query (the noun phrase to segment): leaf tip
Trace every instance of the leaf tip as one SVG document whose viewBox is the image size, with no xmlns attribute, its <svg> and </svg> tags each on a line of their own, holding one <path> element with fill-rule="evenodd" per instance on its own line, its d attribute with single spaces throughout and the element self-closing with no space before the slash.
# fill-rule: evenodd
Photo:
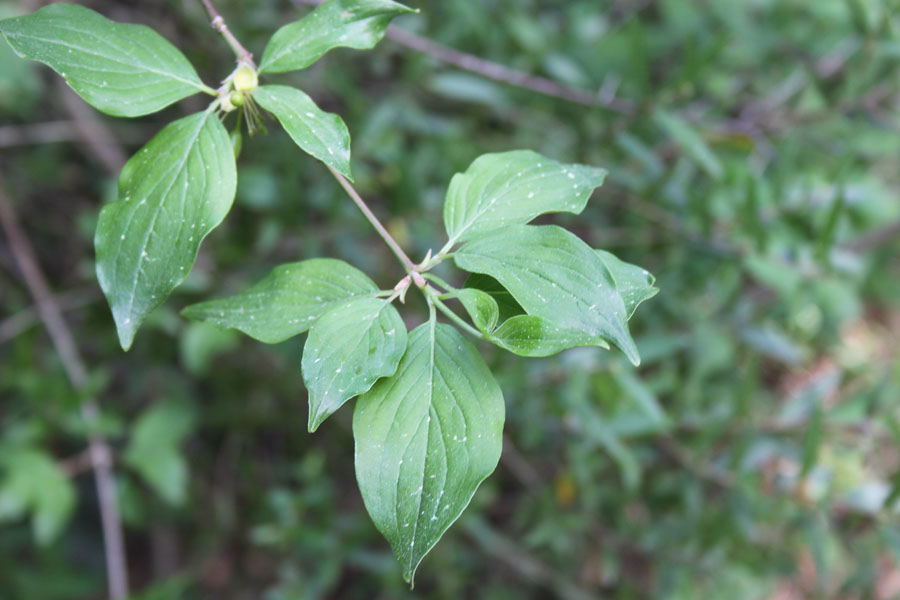
<svg viewBox="0 0 900 600">
<path fill-rule="evenodd" d="M 413 565 L 411 561 L 410 564 L 404 571 L 402 576 L 403 576 L 404 581 L 408 584 L 411 591 L 414 590 L 415 583 L 414 580 L 415 573 L 418 567 L 418 561 Z"/>
<path fill-rule="evenodd" d="M 331 415 L 333 411 L 329 412 L 322 399 L 317 399 L 311 392 L 309 403 L 308 432 L 311 433 L 315 433 L 322 423 Z"/>
<path fill-rule="evenodd" d="M 309 415 L 308 424 L 308 433 L 315 433 L 318 428 L 325 419 L 319 417 L 318 413 L 311 410 Z"/>
<path fill-rule="evenodd" d="M 614 340 L 617 346 L 625 355 L 634 367 L 638 367 L 641 363 L 641 359 L 636 344 L 629 334 L 618 340 Z"/>
<path fill-rule="evenodd" d="M 131 325 L 128 318 L 123 323 L 116 319 L 117 332 L 120 345 L 123 351 L 129 351 L 133 343 L 136 332 L 136 327 Z"/>
</svg>

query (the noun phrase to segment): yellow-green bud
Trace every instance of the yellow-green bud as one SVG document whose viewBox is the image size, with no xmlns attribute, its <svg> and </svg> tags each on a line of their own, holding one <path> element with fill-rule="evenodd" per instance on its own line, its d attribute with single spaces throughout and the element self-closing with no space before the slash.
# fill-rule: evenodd
<svg viewBox="0 0 900 600">
<path fill-rule="evenodd" d="M 244 94 L 240 92 L 233 92 L 230 96 L 230 100 L 231 104 L 235 107 L 240 107 L 244 102 Z"/>
<path fill-rule="evenodd" d="M 252 92 L 258 85 L 258 77 L 256 71 L 248 65 L 243 65 L 234 73 L 233 84 L 236 91 L 243 92 Z"/>
</svg>

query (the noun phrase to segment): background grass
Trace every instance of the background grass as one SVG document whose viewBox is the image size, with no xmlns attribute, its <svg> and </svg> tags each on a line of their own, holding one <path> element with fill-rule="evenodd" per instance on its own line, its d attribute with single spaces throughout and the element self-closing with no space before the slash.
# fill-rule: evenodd
<svg viewBox="0 0 900 600">
<path fill-rule="evenodd" d="M 230 217 L 205 242 L 193 274 L 143 328 L 131 352 L 123 355 L 93 273 L 92 231 L 101 204 L 114 198 L 115 176 L 77 124 L 96 130 L 49 69 L 26 63 L 0 46 L 0 175 L 87 359 L 105 433 L 113 446 L 132 584 L 139 598 L 295 599 L 316 598 L 891 598 L 900 595 L 900 533 L 896 510 L 900 479 L 900 343 L 900 151 L 898 2 L 894 0 L 505 0 L 422 2 L 396 25 L 435 42 L 600 98 L 592 106 L 489 80 L 387 39 L 372 52 L 334 51 L 308 71 L 269 78 L 300 86 L 327 110 L 341 114 L 351 129 L 356 185 L 415 260 L 442 244 L 441 207 L 448 180 L 483 152 L 530 148 L 559 160 L 604 166 L 612 172 L 583 215 L 553 217 L 585 239 L 657 274 L 661 294 L 640 308 L 632 322 L 644 363 L 634 370 L 620 354 L 579 348 L 548 359 L 525 360 L 480 345 L 504 391 L 508 416 L 503 460 L 461 519 L 422 563 L 414 593 L 405 588 L 387 545 L 366 516 L 354 479 L 349 406 L 310 435 L 299 367 L 302 337 L 272 347 L 178 317 L 183 305 L 243 289 L 279 263 L 319 256 L 339 257 L 363 269 L 384 289 L 403 276 L 393 258 L 321 165 L 302 154 L 282 132 L 243 141 L 237 200 Z M 84 467 L 85 429 L 77 408 L 84 395 L 70 388 L 4 238 L 0 258 L 0 597 L 12 599 L 101 598 L 105 592 L 103 549 L 92 477 Z M 111 19 L 149 24 L 185 51 L 209 84 L 230 73 L 232 58 L 197 3 L 87 1 Z M 222 0 L 216 4 L 240 39 L 258 55 L 273 30 L 309 10 L 303 3 Z M 134 122 L 96 116 L 128 156 L 172 118 L 203 107 L 199 97 Z M 425 319 L 423 303 L 411 299 L 403 315 L 411 327 Z M 36 2 L 0 2 L 4 16 L 35 9 Z M 438 274 L 458 283 L 461 275 L 448 270 Z"/>
</svg>

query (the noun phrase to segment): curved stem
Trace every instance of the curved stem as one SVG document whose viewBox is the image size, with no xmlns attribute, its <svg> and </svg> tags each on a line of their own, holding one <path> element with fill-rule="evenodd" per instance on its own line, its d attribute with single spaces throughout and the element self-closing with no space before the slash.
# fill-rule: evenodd
<svg viewBox="0 0 900 600">
<path fill-rule="evenodd" d="M 22 273 L 26 286 L 35 301 L 37 311 L 45 326 L 71 384 L 80 393 L 89 387 L 89 375 L 72 333 L 62 315 L 60 308 L 51 292 L 30 241 L 21 227 L 3 190 L 0 186 L 0 225 L 5 232 L 13 255 Z M 100 410 L 97 401 L 89 396 L 80 403 L 81 415 L 88 428 L 88 453 L 93 471 L 97 491 L 106 564 L 109 597 L 113 600 L 124 600 L 128 595 L 128 573 L 123 530 L 119 511 L 110 449 L 99 428 Z"/>
<path fill-rule="evenodd" d="M 437 276 L 431 273 L 422 273 L 424 278 L 441 287 L 448 292 L 455 292 L 459 290 L 450 285 L 445 281 Z"/>
<path fill-rule="evenodd" d="M 432 326 L 432 330 L 433 330 L 436 319 L 435 307 L 433 299 L 430 295 L 426 294 L 426 300 L 428 305 L 429 311 L 429 322 Z"/>
<path fill-rule="evenodd" d="M 431 286 L 426 286 L 423 290 L 430 305 L 434 306 L 460 327 L 478 339 L 488 339 L 484 334 L 469 324 L 445 305 L 439 297 L 438 293 Z"/>
<path fill-rule="evenodd" d="M 358 193 L 344 176 L 330 165 L 325 165 L 354 202 L 366 218 L 392 251 L 404 267 L 407 272 L 412 272 L 416 270 L 416 266 L 377 218 Z"/>
</svg>

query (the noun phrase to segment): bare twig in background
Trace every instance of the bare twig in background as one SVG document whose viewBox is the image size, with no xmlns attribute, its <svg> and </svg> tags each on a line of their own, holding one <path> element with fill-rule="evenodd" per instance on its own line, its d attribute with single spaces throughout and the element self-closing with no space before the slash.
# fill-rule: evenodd
<svg viewBox="0 0 900 600">
<path fill-rule="evenodd" d="M 71 478 L 93 469 L 92 455 L 89 447 L 82 452 L 59 461 L 58 460 L 57 466 L 67 477 Z M 112 460 L 112 455 L 110 452 L 109 456 Z"/>
<path fill-rule="evenodd" d="M 94 157 L 110 174 L 117 175 L 120 170 L 127 160 L 127 156 L 110 131 L 93 110 L 66 85 L 61 80 L 58 84 L 66 111 L 72 116 L 77 132 L 89 147 Z"/>
<path fill-rule="evenodd" d="M 541 476 L 538 472 L 521 453 L 508 435 L 503 434 L 503 450 L 501 454 L 501 460 L 503 464 L 528 491 L 533 492 L 541 488 L 543 484 L 543 480 Z"/>
<path fill-rule="evenodd" d="M 598 597 L 594 594 L 582 589 L 523 549 L 521 544 L 517 544 L 506 538 L 489 526 L 485 521 L 472 518 L 461 520 L 460 525 L 467 534 L 483 551 L 508 567 L 518 575 L 530 581 L 545 585 L 556 592 L 559 598 L 566 600 L 584 600 Z"/>
<path fill-rule="evenodd" d="M 39 314 L 52 340 L 68 377 L 74 388 L 84 390 L 88 383 L 88 374 L 73 337 L 50 290 L 29 240 L 22 229 L 5 194 L 0 179 L 0 223 L 28 288 L 36 303 Z M 89 428 L 89 450 L 98 496 L 104 543 L 109 593 L 112 600 L 122 600 L 128 596 L 128 584 L 123 532 L 117 502 L 115 484 L 108 447 L 102 435 L 97 432 L 99 409 L 95 399 L 87 398 L 81 404 L 82 416 Z"/>
<path fill-rule="evenodd" d="M 889 243 L 898 241 L 900 238 L 900 220 L 865 234 L 847 244 L 845 248 L 859 253 L 863 253 Z"/>
<path fill-rule="evenodd" d="M 9 147 L 24 146 L 53 143 L 79 141 L 83 139 L 84 135 L 78 128 L 78 120 L 60 120 L 38 123 L 0 126 L 0 149 Z M 130 144 L 144 143 L 155 131 L 154 126 L 134 125 L 118 125 L 115 131 L 116 139 L 122 142 Z"/>
<path fill-rule="evenodd" d="M 40 321 L 37 307 L 31 306 L 7 318 L 0 322 L 0 344 L 14 338 Z M 55 296 L 55 301 L 58 307 L 63 311 L 79 308 L 100 298 L 95 285 L 89 287 L 69 291 Z"/>
<path fill-rule="evenodd" d="M 617 98 L 611 93 L 608 86 L 603 94 L 603 87 L 599 93 L 565 86 L 546 78 L 525 73 L 443 45 L 395 26 L 389 26 L 386 34 L 388 38 L 409 48 L 426 54 L 437 60 L 477 74 L 492 80 L 582 105 L 601 107 L 625 114 L 632 114 L 635 110 L 634 105 L 629 101 Z M 313 0 L 300 0 L 308 3 Z"/>
<path fill-rule="evenodd" d="M 660 435 L 656 440 L 657 447 L 678 465 L 700 478 L 725 489 L 730 489 L 737 485 L 737 481 L 732 473 L 718 469 L 711 465 L 696 459 L 673 438 L 667 435 Z"/>
<path fill-rule="evenodd" d="M 597 92 L 565 86 L 547 78 L 533 75 L 469 54 L 465 53 L 392 25 L 387 28 L 386 37 L 409 48 L 426 54 L 437 60 L 496 81 L 545 95 L 588 106 L 605 108 L 624 114 L 632 114 L 636 111 L 633 103 L 623 99 L 615 98 L 609 89 L 616 86 L 606 86 Z M 323 0 L 295 0 L 296 3 L 314 6 L 321 4 Z"/>
</svg>

